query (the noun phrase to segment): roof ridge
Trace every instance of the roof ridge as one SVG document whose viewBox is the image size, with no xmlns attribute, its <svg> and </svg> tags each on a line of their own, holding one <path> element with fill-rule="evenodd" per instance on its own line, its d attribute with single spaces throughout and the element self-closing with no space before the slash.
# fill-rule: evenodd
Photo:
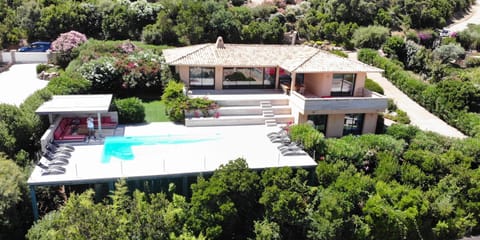
<svg viewBox="0 0 480 240">
<path fill-rule="evenodd" d="M 193 51 L 190 52 L 178 58 L 171 61 L 170 63 L 171 63 L 181 60 L 183 58 L 185 58 L 205 48 L 213 44 L 211 43 L 206 43 L 202 45 L 205 45 L 203 46 L 198 48 Z"/>
<path fill-rule="evenodd" d="M 316 49 L 316 52 L 315 52 L 309 57 L 297 66 L 298 67 L 293 68 L 291 72 L 293 72 L 299 68 L 303 65 L 308 61 L 310 60 L 320 52 L 322 51 L 320 49 Z"/>
</svg>

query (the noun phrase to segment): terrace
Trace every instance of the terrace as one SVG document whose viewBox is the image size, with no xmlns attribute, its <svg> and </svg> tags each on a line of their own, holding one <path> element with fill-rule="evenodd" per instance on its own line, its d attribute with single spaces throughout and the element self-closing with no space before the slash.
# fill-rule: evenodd
<svg viewBox="0 0 480 240">
<path fill-rule="evenodd" d="M 211 173 L 221 165 L 238 158 L 244 158 L 251 169 L 259 169 L 284 166 L 308 168 L 316 166 L 316 162 L 309 155 L 291 156 L 283 156 L 278 149 L 278 143 L 273 143 L 267 138 L 266 133 L 280 130 L 278 128 L 266 127 L 262 125 L 229 127 L 203 127 L 191 128 L 171 123 L 152 123 L 144 125 L 125 126 L 124 137 L 147 136 L 162 136 L 170 140 L 162 144 L 141 144 L 130 147 L 134 157 L 131 161 L 112 156 L 108 162 L 102 161 L 104 154 L 104 145 L 100 144 L 94 145 L 76 145 L 68 164 L 65 167 L 67 172 L 57 175 L 42 175 L 42 170 L 39 166 L 34 169 L 28 181 L 32 193 L 33 207 L 36 208 L 35 186 L 88 184 L 107 183 L 111 185 L 119 179 L 124 178 L 128 180 L 144 180 L 168 178 L 174 177 L 182 179 L 184 185 L 187 186 L 187 177 L 196 176 L 206 173 Z M 182 143 L 176 142 L 178 137 L 199 138 L 209 138 L 209 141 L 188 142 Z"/>
</svg>

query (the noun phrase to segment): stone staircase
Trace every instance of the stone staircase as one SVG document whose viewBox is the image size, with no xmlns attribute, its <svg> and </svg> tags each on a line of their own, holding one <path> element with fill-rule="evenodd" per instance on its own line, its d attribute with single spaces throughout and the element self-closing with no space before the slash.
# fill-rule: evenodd
<svg viewBox="0 0 480 240">
<path fill-rule="evenodd" d="M 277 95 L 270 98 L 264 95 L 254 96 L 256 95 L 251 95 L 248 97 L 242 96 L 237 97 L 233 96 L 230 98 L 221 98 L 215 99 L 215 96 L 210 96 L 209 98 L 216 101 L 220 107 L 217 111 L 219 115 L 218 119 L 214 117 L 198 118 L 189 118 L 185 119 L 185 125 L 189 127 L 200 126 L 222 126 L 245 125 L 259 125 L 264 124 L 267 126 L 277 126 L 277 124 L 287 123 L 295 120 L 291 114 L 291 109 L 289 105 L 289 100 L 287 96 Z"/>
</svg>

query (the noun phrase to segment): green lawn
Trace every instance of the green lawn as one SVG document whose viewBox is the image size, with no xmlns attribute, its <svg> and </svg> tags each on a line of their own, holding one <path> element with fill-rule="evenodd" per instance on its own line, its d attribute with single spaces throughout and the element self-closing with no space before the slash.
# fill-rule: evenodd
<svg viewBox="0 0 480 240">
<path fill-rule="evenodd" d="M 143 104 L 145 108 L 145 114 L 146 114 L 145 118 L 146 122 L 166 122 L 170 121 L 166 115 L 165 112 L 165 106 L 162 101 L 158 100 L 155 101 L 145 102 Z"/>
</svg>

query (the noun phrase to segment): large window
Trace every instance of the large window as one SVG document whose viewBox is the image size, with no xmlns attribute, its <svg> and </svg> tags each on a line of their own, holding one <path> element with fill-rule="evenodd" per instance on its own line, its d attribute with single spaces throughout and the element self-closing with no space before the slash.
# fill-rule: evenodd
<svg viewBox="0 0 480 240">
<path fill-rule="evenodd" d="M 313 122 L 315 129 L 317 129 L 320 133 L 321 131 L 324 135 L 326 134 L 327 124 L 328 115 L 308 115 L 308 120 L 312 122 Z"/>
<path fill-rule="evenodd" d="M 364 118 L 364 114 L 346 114 L 344 120 L 344 124 L 343 135 L 350 135 L 348 134 L 356 135 L 360 135 L 362 132 Z"/>
<path fill-rule="evenodd" d="M 274 68 L 224 68 L 223 71 L 224 76 L 223 83 L 223 88 L 273 88 L 275 83 L 276 69 Z"/>
<path fill-rule="evenodd" d="M 355 85 L 355 79 L 356 75 L 354 74 L 334 74 L 333 77 L 331 95 L 334 96 L 353 96 L 353 93 Z"/>
<path fill-rule="evenodd" d="M 202 67 L 190 67 L 189 70 L 189 85 L 191 89 L 214 89 L 215 75 L 215 70 L 214 68 Z"/>
</svg>

